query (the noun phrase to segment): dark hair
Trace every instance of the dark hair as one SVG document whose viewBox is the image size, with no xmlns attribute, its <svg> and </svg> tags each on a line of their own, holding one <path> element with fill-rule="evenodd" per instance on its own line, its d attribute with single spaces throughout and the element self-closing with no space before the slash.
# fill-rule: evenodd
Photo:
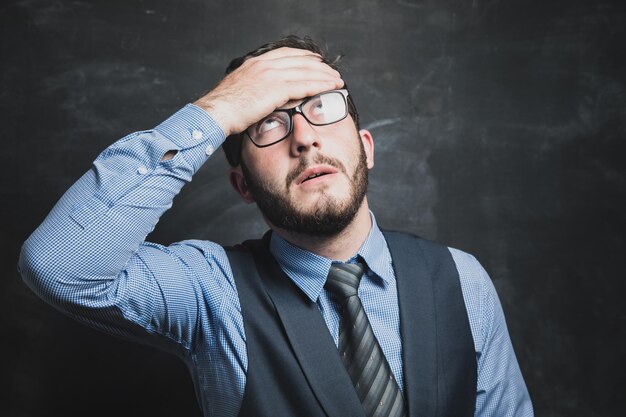
<svg viewBox="0 0 626 417">
<path fill-rule="evenodd" d="M 342 56 L 338 55 L 334 59 L 330 60 L 326 51 L 308 36 L 301 38 L 294 35 L 289 35 L 277 41 L 267 43 L 252 51 L 240 57 L 233 59 L 228 66 L 224 73 L 229 74 L 240 66 L 247 60 L 278 48 L 285 47 L 308 50 L 318 54 L 322 57 L 322 61 L 334 69 L 338 70 L 338 63 Z M 240 165 L 241 147 L 244 136 L 243 132 L 228 136 L 222 146 L 222 148 L 230 165 L 234 167 Z M 348 110 L 358 130 L 359 128 L 358 114 L 351 95 L 348 95 Z"/>
</svg>

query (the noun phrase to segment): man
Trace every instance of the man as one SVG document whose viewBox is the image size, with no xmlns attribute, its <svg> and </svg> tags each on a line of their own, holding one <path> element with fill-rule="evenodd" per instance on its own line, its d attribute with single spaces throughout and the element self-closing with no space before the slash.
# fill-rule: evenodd
<svg viewBox="0 0 626 417">
<path fill-rule="evenodd" d="M 233 61 L 221 83 L 193 104 L 185 107 L 153 130 L 131 134 L 104 150 L 91 169 L 67 192 L 23 247 L 19 267 L 26 282 L 45 300 L 75 318 L 110 333 L 154 344 L 182 357 L 190 369 L 201 408 L 206 416 L 463 416 L 531 416 L 533 409 L 508 336 L 505 321 L 493 285 L 476 260 L 468 254 L 407 235 L 380 231 L 366 201 L 367 172 L 374 165 L 374 141 L 368 130 L 359 130 L 356 109 L 340 75 L 315 42 L 288 36 Z M 211 242 L 191 240 L 166 247 L 144 241 L 176 194 L 227 137 L 224 147 L 232 168 L 228 178 L 246 202 L 256 202 L 271 230 L 263 239 L 228 249 Z"/>
</svg>

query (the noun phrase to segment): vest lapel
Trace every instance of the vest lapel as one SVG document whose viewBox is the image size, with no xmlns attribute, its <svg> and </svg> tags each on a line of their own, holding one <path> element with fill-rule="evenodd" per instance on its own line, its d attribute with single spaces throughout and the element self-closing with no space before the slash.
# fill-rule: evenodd
<svg viewBox="0 0 626 417">
<path fill-rule="evenodd" d="M 316 397 L 329 417 L 364 417 L 364 412 L 349 376 L 339 356 L 338 351 L 316 304 L 310 301 L 283 271 L 268 250 L 268 234 L 261 245 L 252 248 L 258 271 L 266 287 L 267 293 L 275 307 L 293 351 Z"/>
<path fill-rule="evenodd" d="M 392 256 L 397 283 L 400 315 L 401 338 L 403 347 L 404 391 L 410 417 L 425 416 L 434 416 L 437 408 L 437 350 L 436 323 L 433 285 L 424 255 L 414 239 L 406 235 L 389 232 L 383 232 Z"/>
</svg>

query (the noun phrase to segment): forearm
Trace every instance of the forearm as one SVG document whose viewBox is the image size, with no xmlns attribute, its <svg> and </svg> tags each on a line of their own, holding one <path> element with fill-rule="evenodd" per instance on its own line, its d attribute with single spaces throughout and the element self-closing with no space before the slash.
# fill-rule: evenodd
<svg viewBox="0 0 626 417">
<path fill-rule="evenodd" d="M 174 197 L 224 139 L 223 133 L 204 111 L 196 107 L 187 106 L 153 130 L 132 134 L 117 142 L 100 154 L 89 171 L 70 188 L 55 206 L 45 220 L 24 244 L 18 265 L 25 281 L 43 298 L 56 305 L 79 302 L 81 293 L 86 296 L 92 292 L 106 291 L 107 284 L 118 277 L 149 232 L 153 230 L 160 217 L 170 206 Z M 169 151 L 177 152 L 169 161 L 163 158 Z"/>
</svg>

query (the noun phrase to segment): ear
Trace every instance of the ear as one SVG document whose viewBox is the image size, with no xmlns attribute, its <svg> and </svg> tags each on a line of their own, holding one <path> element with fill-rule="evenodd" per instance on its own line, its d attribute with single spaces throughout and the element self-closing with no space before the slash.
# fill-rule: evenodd
<svg viewBox="0 0 626 417">
<path fill-rule="evenodd" d="M 363 145 L 365 152 L 367 160 L 367 165 L 368 169 L 372 169 L 374 165 L 374 141 L 372 136 L 370 132 L 364 128 L 359 131 L 359 135 Z"/>
<path fill-rule="evenodd" d="M 229 172 L 229 179 L 231 184 L 234 189 L 242 198 L 246 203 L 253 203 L 254 199 L 248 187 L 247 183 L 239 165 L 238 167 L 232 167 Z"/>
</svg>

